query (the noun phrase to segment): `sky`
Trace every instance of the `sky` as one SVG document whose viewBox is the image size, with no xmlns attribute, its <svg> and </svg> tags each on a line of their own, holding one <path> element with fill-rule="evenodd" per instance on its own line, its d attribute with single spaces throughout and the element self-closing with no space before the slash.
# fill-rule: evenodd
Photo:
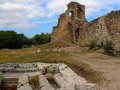
<svg viewBox="0 0 120 90">
<path fill-rule="evenodd" d="M 52 27 L 56 26 L 57 24 L 58 19 L 60 14 L 64 13 L 67 8 L 67 6 L 66 6 L 69 2 L 74 1 L 78 2 L 86 6 L 86 18 L 89 22 L 90 21 L 99 17 L 100 16 L 104 15 L 109 12 L 113 10 L 120 10 L 120 0 L 0 0 L 0 30 L 13 30 L 17 32 L 18 33 L 22 33 L 29 37 L 33 37 L 35 34 L 39 34 L 43 32 L 46 33 L 51 33 L 52 31 Z"/>
</svg>

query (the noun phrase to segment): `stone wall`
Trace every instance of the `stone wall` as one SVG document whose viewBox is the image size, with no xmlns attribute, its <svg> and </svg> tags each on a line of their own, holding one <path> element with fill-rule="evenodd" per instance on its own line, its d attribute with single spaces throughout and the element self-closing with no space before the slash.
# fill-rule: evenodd
<svg viewBox="0 0 120 90">
<path fill-rule="evenodd" d="M 120 10 L 118 11 L 112 11 L 112 12 L 107 14 L 107 15 L 102 16 L 90 22 L 87 22 L 85 18 L 85 6 L 80 4 L 76 2 L 72 2 L 68 4 L 68 8 L 66 12 L 60 16 L 59 21 L 58 19 L 58 24 L 57 26 L 53 28 L 52 41 L 60 40 L 71 41 L 81 45 L 89 44 L 90 43 L 94 40 L 98 42 L 96 43 L 106 42 L 104 41 L 109 40 L 113 42 L 114 43 L 114 47 L 116 50 L 120 50 Z"/>
<path fill-rule="evenodd" d="M 53 28 L 52 39 L 52 41 L 60 40 L 73 41 L 77 41 L 79 40 L 75 40 L 75 31 L 78 35 L 80 33 L 75 30 L 79 30 L 80 26 L 81 27 L 83 26 L 79 23 L 81 22 L 85 22 L 85 7 L 84 5 L 80 5 L 80 4 L 76 2 L 72 2 L 68 4 L 68 9 L 64 14 L 60 15 L 60 18 L 58 20 L 58 25 Z"/>
<path fill-rule="evenodd" d="M 120 50 L 120 10 L 118 11 L 112 11 L 112 12 L 107 14 L 106 17 L 105 21 L 106 23 L 107 28 L 110 35 L 115 46 L 116 51 L 117 50 Z"/>
<path fill-rule="evenodd" d="M 85 29 L 84 27 L 84 31 L 85 35 L 84 33 L 84 38 L 82 42 L 84 44 L 88 44 L 94 40 L 97 41 L 98 44 L 102 42 L 105 42 L 107 40 L 111 40 L 111 37 L 108 31 L 105 21 L 106 16 L 103 16 L 99 18 L 94 20 L 91 22 L 87 23 Z"/>
</svg>

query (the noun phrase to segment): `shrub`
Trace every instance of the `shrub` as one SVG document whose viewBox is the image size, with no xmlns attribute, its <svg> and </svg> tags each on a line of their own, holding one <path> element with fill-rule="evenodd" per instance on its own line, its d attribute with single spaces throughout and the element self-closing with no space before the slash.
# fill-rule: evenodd
<svg viewBox="0 0 120 90">
<path fill-rule="evenodd" d="M 25 45 L 21 48 L 31 48 L 33 46 L 29 45 Z"/>
<path fill-rule="evenodd" d="M 103 49 L 105 53 L 113 56 L 116 56 L 118 52 L 115 50 L 113 46 L 114 46 L 112 41 L 110 41 L 106 40 L 106 42 L 102 42 L 99 44 L 97 44 L 97 42 L 95 40 L 93 41 L 89 44 L 89 48 L 90 50 L 94 50 Z"/>
<path fill-rule="evenodd" d="M 98 43 L 94 40 L 87 46 L 89 46 L 89 50 L 96 50 L 101 48 L 101 45 L 97 44 Z"/>
<path fill-rule="evenodd" d="M 104 52 L 110 55 L 116 56 L 117 55 L 117 51 L 115 50 L 113 46 L 113 42 L 112 41 L 108 41 L 108 39 L 103 46 Z"/>
</svg>

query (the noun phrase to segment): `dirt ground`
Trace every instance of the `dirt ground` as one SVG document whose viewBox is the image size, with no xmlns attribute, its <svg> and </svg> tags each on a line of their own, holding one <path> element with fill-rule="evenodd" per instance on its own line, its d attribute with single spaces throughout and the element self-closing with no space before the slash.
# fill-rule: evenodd
<svg viewBox="0 0 120 90">
<path fill-rule="evenodd" d="M 93 70 L 97 71 L 102 72 L 104 77 L 105 77 L 105 79 L 102 84 L 96 85 L 97 90 L 120 90 L 120 58 L 117 58 L 105 55 L 99 53 L 95 53 L 96 52 L 92 53 L 88 53 L 84 55 L 77 54 L 76 53 L 74 58 L 85 63 L 89 64 Z"/>
<path fill-rule="evenodd" d="M 105 79 L 101 84 L 97 84 L 96 87 L 97 90 L 120 90 L 120 57 L 115 57 L 106 55 L 102 53 L 95 52 L 92 52 L 88 53 L 82 53 L 84 54 L 75 53 L 73 58 L 77 60 L 81 61 L 90 65 L 93 70 L 97 71 L 102 72 Z M 76 52 L 74 51 L 78 52 L 82 50 L 83 49 L 81 49 L 78 47 L 72 47 L 70 49 L 70 47 L 68 48 L 62 49 L 69 52 L 73 51 L 71 52 Z"/>
</svg>

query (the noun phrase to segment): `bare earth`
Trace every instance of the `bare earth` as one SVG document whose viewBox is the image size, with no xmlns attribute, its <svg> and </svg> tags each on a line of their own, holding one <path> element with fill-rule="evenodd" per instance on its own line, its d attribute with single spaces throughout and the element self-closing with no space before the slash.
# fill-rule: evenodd
<svg viewBox="0 0 120 90">
<path fill-rule="evenodd" d="M 111 57 L 109 56 L 97 53 L 88 53 L 85 55 L 81 55 L 77 54 L 76 57 L 76 59 L 89 64 L 93 70 L 103 72 L 104 78 L 105 76 L 105 82 L 104 80 L 103 84 L 99 85 L 96 86 L 97 90 L 120 90 L 120 58 Z"/>
<path fill-rule="evenodd" d="M 106 55 L 105 55 L 101 53 L 92 52 L 92 53 L 77 54 L 75 53 L 73 58 L 77 60 L 81 61 L 90 65 L 93 70 L 97 71 L 102 72 L 104 77 L 105 77 L 105 79 L 102 84 L 96 85 L 96 89 L 99 90 L 120 90 L 120 57 L 118 58 L 119 57 L 114 57 Z M 77 47 L 70 47 L 68 48 L 64 48 L 65 51 L 72 52 L 76 52 L 74 51 L 78 52 L 82 50 L 83 50 L 83 48 Z"/>
</svg>

